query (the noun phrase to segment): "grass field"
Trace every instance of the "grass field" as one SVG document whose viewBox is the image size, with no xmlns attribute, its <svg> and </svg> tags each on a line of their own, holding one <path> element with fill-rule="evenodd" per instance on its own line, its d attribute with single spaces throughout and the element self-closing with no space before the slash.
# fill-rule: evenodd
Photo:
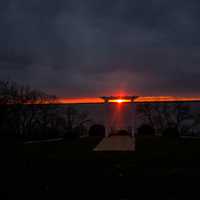
<svg viewBox="0 0 200 200">
<path fill-rule="evenodd" d="M 103 179 L 106 185 L 108 180 L 114 181 L 115 189 L 111 190 L 113 184 L 107 187 L 102 185 L 104 189 L 97 187 L 99 192 L 101 191 L 99 195 L 104 193 L 109 187 L 109 192 L 116 195 L 117 200 L 122 191 L 124 195 L 128 192 L 130 196 L 139 192 L 133 184 L 137 183 L 137 187 L 149 189 L 149 196 L 156 186 L 163 188 L 156 193 L 151 194 L 160 198 L 160 192 L 168 191 L 173 184 L 176 189 L 178 183 L 181 188 L 178 194 L 184 196 L 186 190 L 182 190 L 188 184 L 185 180 L 192 177 L 194 178 L 200 176 L 200 140 L 186 139 L 167 140 L 160 137 L 137 137 L 136 142 L 136 152 L 93 152 L 94 147 L 100 142 L 100 138 L 90 137 L 72 141 L 63 141 L 47 143 L 33 144 L 18 144 L 10 148 L 7 145 L 6 148 L 10 150 L 6 157 L 9 166 L 4 170 L 9 172 L 5 179 L 4 185 L 8 189 L 4 191 L 14 190 L 10 195 L 20 195 L 26 199 L 34 199 L 40 197 L 45 198 L 63 196 L 67 197 L 68 192 L 71 192 L 71 187 L 76 188 L 92 188 L 94 183 L 98 182 Z M 173 182 L 165 188 L 163 184 L 168 179 L 173 179 Z M 157 179 L 163 180 L 153 185 L 147 183 Z M 132 182 L 131 185 L 124 181 L 127 179 Z M 170 192 L 170 196 L 166 196 L 167 199 L 174 196 Z M 140 193 L 140 195 L 147 195 L 147 193 Z M 119 191 L 115 188 L 121 186 Z M 180 182 L 175 184 L 176 179 Z M 121 189 L 126 185 L 125 190 Z M 126 190 L 131 186 L 132 189 Z M 79 193 L 72 193 L 75 195 Z M 184 182 L 181 181 L 183 178 Z"/>
<path fill-rule="evenodd" d="M 112 175 L 113 173 L 116 175 L 139 175 L 137 174 L 146 175 L 157 175 L 184 174 L 191 174 L 200 175 L 200 170 L 198 170 L 200 158 L 200 140 L 188 139 L 164 139 L 160 137 L 138 137 L 136 141 L 136 152 L 94 152 L 93 149 L 100 142 L 101 138 L 89 137 L 74 141 L 64 141 L 47 143 L 19 145 L 17 149 L 17 158 L 26 162 L 33 162 L 42 161 L 59 163 L 60 162 L 67 162 L 69 165 L 80 162 L 80 168 L 74 173 L 79 173 L 85 164 L 89 171 L 91 166 L 97 166 L 98 174 L 107 175 Z M 121 173 L 118 174 L 119 169 L 121 169 Z M 193 170 L 187 170 L 193 167 Z"/>
</svg>

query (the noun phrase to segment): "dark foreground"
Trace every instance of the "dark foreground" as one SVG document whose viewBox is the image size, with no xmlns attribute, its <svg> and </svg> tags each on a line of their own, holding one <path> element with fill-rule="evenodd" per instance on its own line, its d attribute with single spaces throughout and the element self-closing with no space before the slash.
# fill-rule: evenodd
<svg viewBox="0 0 200 200">
<path fill-rule="evenodd" d="M 150 199 L 152 197 L 155 199 L 179 199 L 185 197 L 192 199 L 199 199 L 200 195 L 199 189 L 200 171 L 200 140 L 184 139 L 171 140 L 154 137 L 139 137 L 136 141 L 136 152 L 93 152 L 94 147 L 99 143 L 100 138 L 84 138 L 77 141 L 64 141 L 38 144 L 2 143 L 1 148 L 2 161 L 1 180 L 2 185 L 1 190 L 2 199 L 82 199 L 88 198 L 97 199 L 140 199 L 143 197 Z M 7 198 L 3 198 L 4 194 Z"/>
</svg>

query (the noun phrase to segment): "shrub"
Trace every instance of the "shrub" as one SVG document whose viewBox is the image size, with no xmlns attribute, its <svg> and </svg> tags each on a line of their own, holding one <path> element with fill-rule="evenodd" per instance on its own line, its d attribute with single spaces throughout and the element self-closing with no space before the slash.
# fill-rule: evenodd
<svg viewBox="0 0 200 200">
<path fill-rule="evenodd" d="M 131 135 L 127 130 L 119 130 L 117 133 L 117 135 L 125 136 L 129 135 L 127 136 L 131 136 Z"/>
<path fill-rule="evenodd" d="M 94 125 L 92 125 L 89 130 L 89 136 L 96 136 L 105 137 L 106 131 L 104 125 L 96 124 Z"/>
<path fill-rule="evenodd" d="M 145 124 L 141 125 L 138 129 L 138 135 L 155 135 L 155 131 L 153 127 L 150 125 L 148 124 Z"/>
<path fill-rule="evenodd" d="M 179 132 L 177 128 L 175 127 L 167 127 L 163 132 L 163 136 L 169 138 L 175 138 L 179 137 Z"/>
</svg>

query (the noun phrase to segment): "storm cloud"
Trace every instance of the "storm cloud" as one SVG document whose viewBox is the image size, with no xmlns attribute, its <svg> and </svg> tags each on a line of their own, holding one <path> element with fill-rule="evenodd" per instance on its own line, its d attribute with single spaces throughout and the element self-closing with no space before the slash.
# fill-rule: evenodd
<svg viewBox="0 0 200 200">
<path fill-rule="evenodd" d="M 196 96 L 200 95 L 199 89 L 200 81 L 200 28 L 199 24 L 200 18 L 200 2 L 196 0 L 185 1 L 177 0 L 170 1 L 164 0 L 85 0 L 2 0 L 0 8 L 0 79 L 15 81 L 32 86 L 63 97 L 99 96 L 124 92 L 128 94 L 147 95 L 163 95 Z"/>
</svg>

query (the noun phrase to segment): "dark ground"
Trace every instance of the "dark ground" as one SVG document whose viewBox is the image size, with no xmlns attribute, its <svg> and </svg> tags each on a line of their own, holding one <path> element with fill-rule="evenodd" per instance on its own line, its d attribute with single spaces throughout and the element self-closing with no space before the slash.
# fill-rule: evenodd
<svg viewBox="0 0 200 200">
<path fill-rule="evenodd" d="M 100 140 L 99 138 L 92 137 L 90 138 L 85 138 L 75 141 L 65 141 L 37 144 L 1 143 L 2 162 L 1 179 L 2 184 L 1 189 L 3 194 L 8 196 L 0 199 L 83 199 L 87 198 L 98 199 L 138 199 L 144 197 L 149 199 L 152 197 L 155 199 L 178 199 L 186 197 L 192 199 L 199 199 L 200 195 L 199 189 L 200 175 L 200 140 L 185 139 L 165 139 L 158 137 L 139 137 L 136 141 L 136 152 L 93 152 L 92 149 L 97 145 Z"/>
</svg>

